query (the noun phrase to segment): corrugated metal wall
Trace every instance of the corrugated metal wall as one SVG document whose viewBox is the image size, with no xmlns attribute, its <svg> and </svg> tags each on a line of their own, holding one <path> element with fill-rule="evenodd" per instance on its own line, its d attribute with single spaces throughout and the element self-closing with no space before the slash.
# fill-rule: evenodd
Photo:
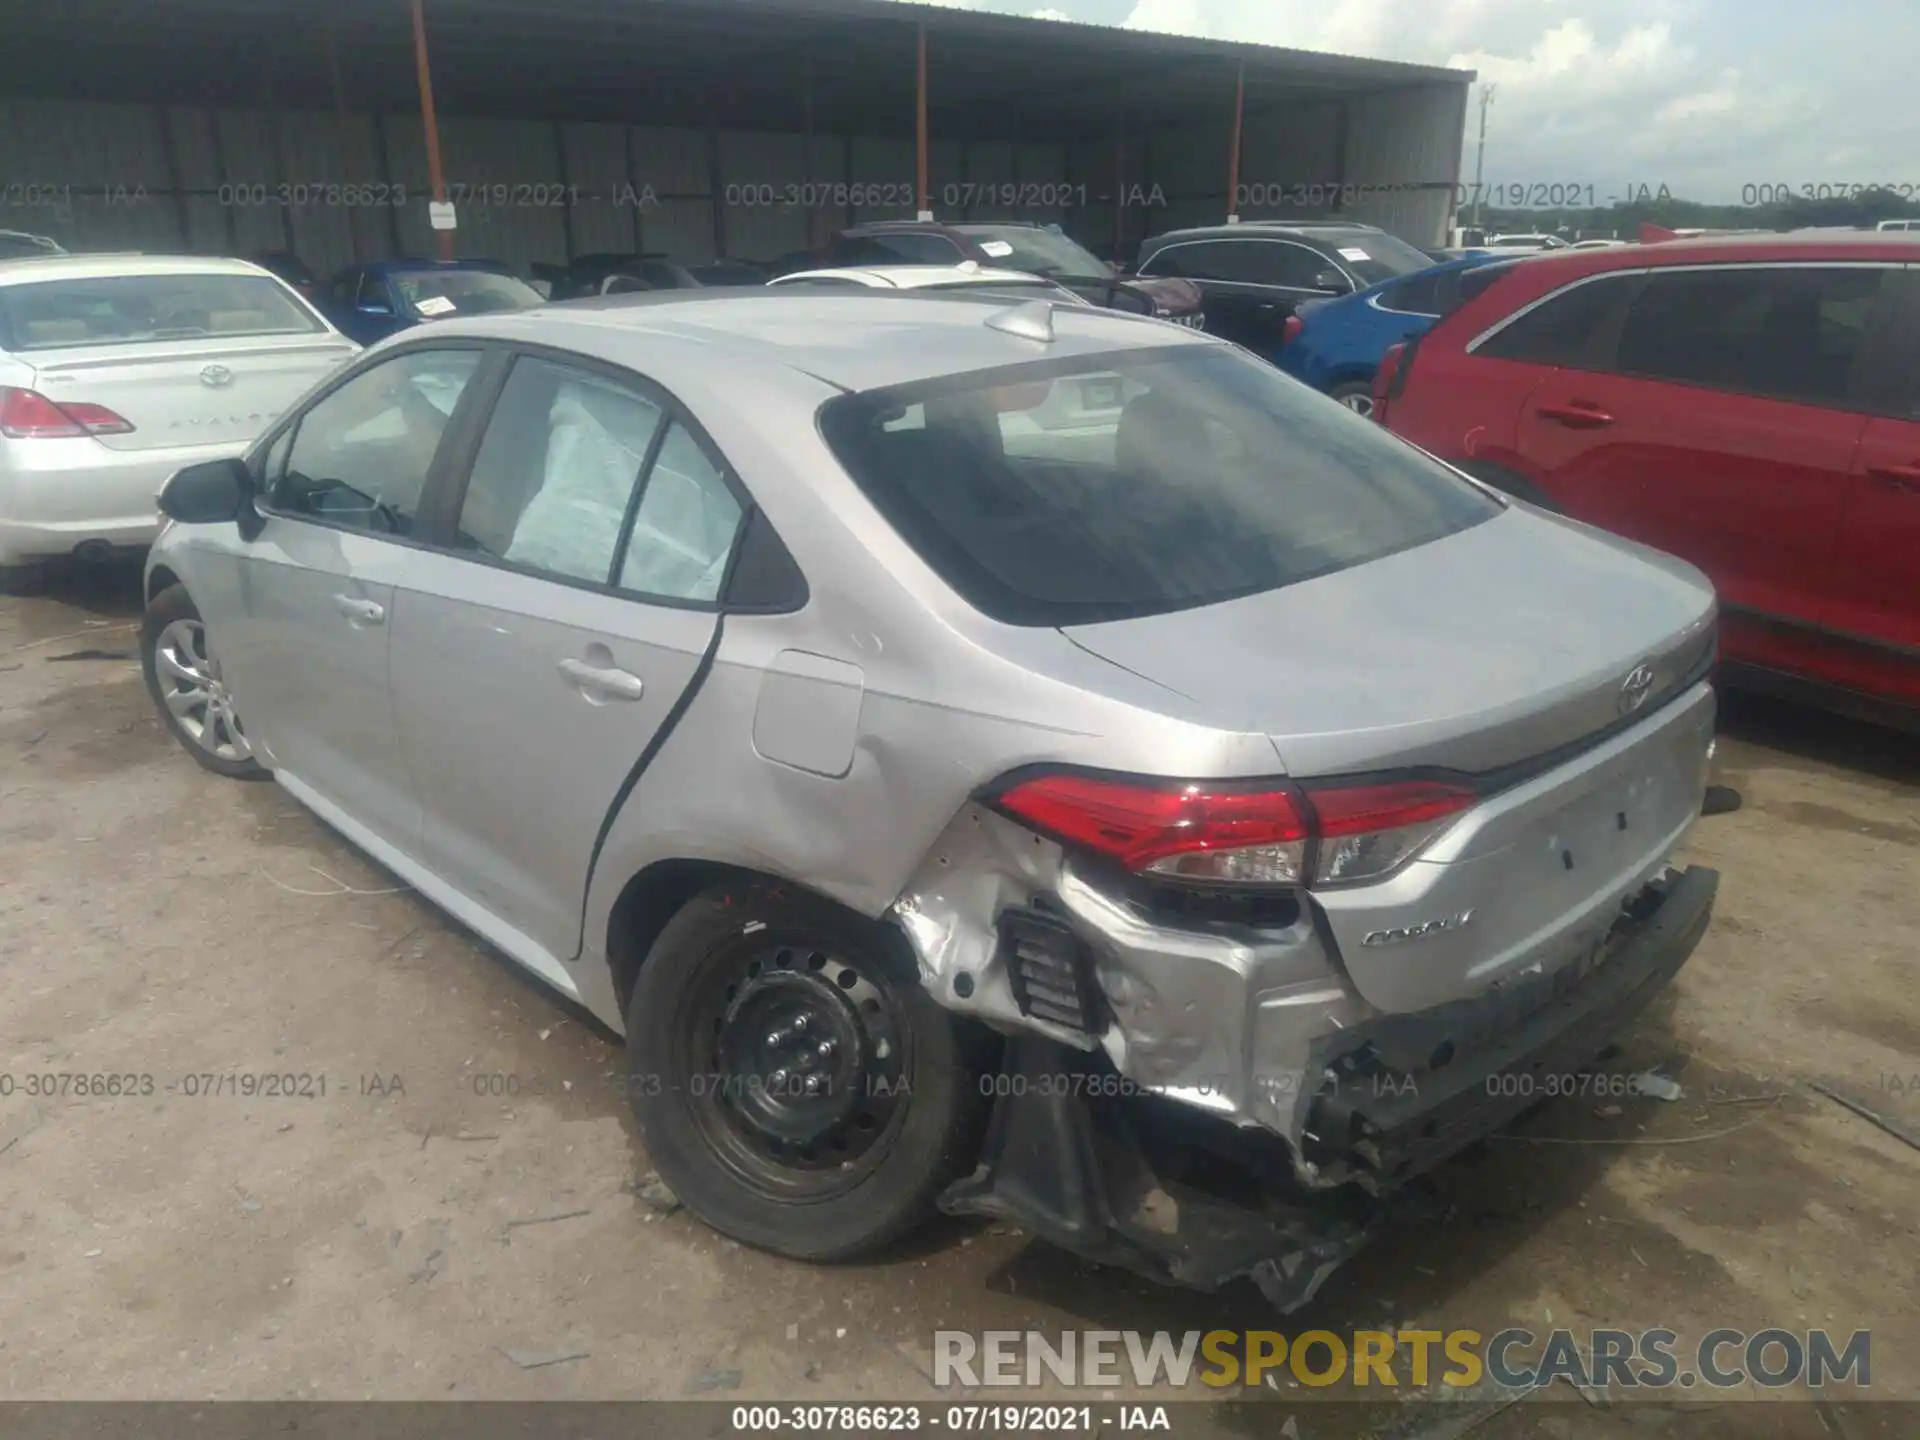
<svg viewBox="0 0 1920 1440">
<path fill-rule="evenodd" d="M 50 235 L 72 248 L 241 253 L 291 249 L 322 274 L 359 257 L 433 253 L 423 132 L 418 116 L 19 101 L 0 103 L 0 226 Z M 721 253 L 762 261 L 811 246 L 842 225 L 915 212 L 912 136 L 814 136 L 810 154 L 802 135 L 449 117 L 440 122 L 445 173 L 460 216 L 457 250 L 520 265 L 594 251 L 642 248 L 696 261 Z M 1466 90 L 1450 85 L 1357 97 L 1345 105 L 1328 102 L 1248 119 L 1241 172 L 1244 217 L 1347 213 L 1430 244 L 1444 231 L 1458 171 Z M 1117 203 L 1130 241 L 1177 225 L 1215 223 L 1225 215 L 1228 125 L 1150 129 L 1127 137 L 1120 190 L 1115 189 L 1116 141 L 1073 144 L 934 142 L 929 151 L 934 210 L 943 217 L 1057 220 L 1089 243 L 1111 244 Z M 1311 186 L 1396 186 L 1345 199 Z"/>
</svg>

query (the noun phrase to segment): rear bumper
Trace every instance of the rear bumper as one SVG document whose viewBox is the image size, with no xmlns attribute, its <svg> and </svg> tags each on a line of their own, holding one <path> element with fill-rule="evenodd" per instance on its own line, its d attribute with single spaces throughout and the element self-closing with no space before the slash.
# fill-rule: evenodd
<svg viewBox="0 0 1920 1440">
<path fill-rule="evenodd" d="M 1338 1040 L 1340 1055 L 1318 1054 L 1322 1081 L 1307 1111 L 1308 1154 L 1320 1164 L 1336 1166 L 1370 1191 L 1384 1192 L 1439 1164 L 1546 1097 L 1581 1090 L 1570 1082 L 1675 976 L 1707 930 L 1720 876 L 1713 870 L 1695 866 L 1653 886 L 1629 906 L 1596 956 L 1510 997 L 1499 995 L 1418 1015 L 1386 1017 Z"/>
<path fill-rule="evenodd" d="M 65 556 L 91 541 L 131 550 L 149 545 L 161 527 L 156 495 L 169 478 L 184 466 L 244 453 L 248 441 L 118 452 L 90 438 L 21 441 L 0 440 L 0 563 Z"/>
</svg>

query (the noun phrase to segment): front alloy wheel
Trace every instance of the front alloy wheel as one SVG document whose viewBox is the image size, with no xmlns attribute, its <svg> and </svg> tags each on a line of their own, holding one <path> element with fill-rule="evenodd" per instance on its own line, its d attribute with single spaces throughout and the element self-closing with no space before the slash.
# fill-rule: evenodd
<svg viewBox="0 0 1920 1440">
<path fill-rule="evenodd" d="M 232 778 L 259 778 L 267 773 L 257 762 L 210 642 L 208 628 L 182 586 L 175 585 L 157 595 L 148 607 L 142 635 L 142 662 L 148 689 L 167 727 L 202 767 Z"/>
</svg>

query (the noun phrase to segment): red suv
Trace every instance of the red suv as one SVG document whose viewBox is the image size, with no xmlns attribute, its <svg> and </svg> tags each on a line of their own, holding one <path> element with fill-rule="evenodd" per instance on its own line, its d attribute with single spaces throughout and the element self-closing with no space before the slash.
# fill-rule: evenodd
<svg viewBox="0 0 1920 1440">
<path fill-rule="evenodd" d="M 1831 707 L 1910 725 L 1920 722 L 1920 238 L 1868 232 L 1810 232 L 1617 247 L 1515 260 L 1499 280 L 1416 340 L 1390 351 L 1377 372 L 1374 418 L 1413 443 L 1501 490 L 1691 560 L 1713 579 L 1723 604 L 1722 655 L 1729 680 L 1806 695 Z"/>
</svg>

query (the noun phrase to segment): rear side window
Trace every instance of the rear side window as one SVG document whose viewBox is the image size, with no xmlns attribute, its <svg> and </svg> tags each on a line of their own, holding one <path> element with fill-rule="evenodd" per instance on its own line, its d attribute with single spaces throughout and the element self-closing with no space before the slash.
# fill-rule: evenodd
<svg viewBox="0 0 1920 1440">
<path fill-rule="evenodd" d="M 1520 315 L 1477 347 L 1475 353 L 1483 356 L 1549 365 L 1589 368 L 1598 363 L 1603 340 L 1631 292 L 1633 276 L 1606 276 L 1575 285 Z"/>
<path fill-rule="evenodd" d="M 1451 274 L 1420 274 L 1389 287 L 1380 294 L 1379 303 L 1382 308 L 1403 313 L 1437 316 L 1442 313 L 1441 298 L 1443 283 L 1454 278 Z"/>
<path fill-rule="evenodd" d="M 1635 298 L 1621 334 L 1615 368 L 1626 374 L 1816 404 L 1834 405 L 1846 403 L 1887 269 L 1798 265 L 1653 272 Z"/>
<path fill-rule="evenodd" d="M 324 328 L 311 312 L 300 305 L 280 281 L 263 275 L 173 274 L 50 280 L 0 287 L 0 331 L 9 337 L 8 347 L 16 352 L 190 339 L 312 333 Z"/>
<path fill-rule="evenodd" d="M 835 399 L 822 410 L 821 431 L 849 473 L 902 537 L 972 606 L 1005 624 L 1058 626 L 1128 618 L 1206 605 L 1340 571 L 1455 533 L 1499 512 L 1499 507 L 1445 469 L 1344 408 L 1332 405 L 1236 347 L 1180 346 L 1040 362 Z"/>
</svg>

